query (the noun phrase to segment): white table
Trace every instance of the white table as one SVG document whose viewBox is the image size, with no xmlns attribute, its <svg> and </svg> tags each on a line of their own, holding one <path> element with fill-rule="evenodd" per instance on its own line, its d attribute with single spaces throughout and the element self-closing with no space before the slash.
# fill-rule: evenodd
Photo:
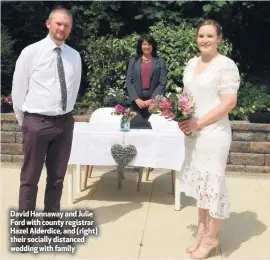
<svg viewBox="0 0 270 260">
<path fill-rule="evenodd" d="M 121 132 L 119 129 L 119 125 L 108 121 L 101 123 L 98 122 L 94 123 L 88 122 L 86 123 L 76 122 L 74 126 L 73 140 L 68 170 L 68 185 L 69 203 L 73 204 L 73 165 L 76 165 L 77 169 L 77 191 L 81 190 L 80 186 L 81 182 L 80 165 L 110 166 L 117 165 L 111 154 L 111 146 L 114 144 L 122 144 L 127 145 L 131 144 L 135 146 L 137 150 L 137 155 L 129 165 L 132 166 L 170 169 L 176 171 L 175 196 L 175 210 L 180 210 L 181 206 L 181 193 L 179 189 L 179 174 L 184 158 L 184 134 L 178 129 L 153 130 L 151 129 L 133 129 L 128 132 Z"/>
</svg>

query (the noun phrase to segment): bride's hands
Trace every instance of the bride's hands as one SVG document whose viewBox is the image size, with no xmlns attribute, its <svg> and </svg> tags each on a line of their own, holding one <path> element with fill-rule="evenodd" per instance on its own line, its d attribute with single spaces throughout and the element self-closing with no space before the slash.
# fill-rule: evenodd
<svg viewBox="0 0 270 260">
<path fill-rule="evenodd" d="M 197 120 L 191 119 L 183 121 L 182 121 L 178 123 L 179 127 L 180 128 L 182 132 L 186 133 L 190 133 L 199 129 L 200 127 Z"/>
</svg>

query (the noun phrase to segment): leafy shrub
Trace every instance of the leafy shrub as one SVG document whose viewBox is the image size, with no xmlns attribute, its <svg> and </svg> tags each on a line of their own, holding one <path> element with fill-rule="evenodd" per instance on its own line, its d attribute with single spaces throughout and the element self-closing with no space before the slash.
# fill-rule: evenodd
<svg viewBox="0 0 270 260">
<path fill-rule="evenodd" d="M 95 101 L 102 105 L 104 99 L 104 95 L 107 89 L 115 88 L 124 89 L 127 69 L 129 59 L 136 54 L 136 45 L 139 35 L 135 33 L 122 39 L 114 38 L 110 36 L 97 38 L 92 37 L 88 41 L 86 50 L 84 56 L 87 66 L 87 77 L 89 86 L 86 92 L 84 102 L 89 103 Z M 182 80 L 186 57 L 191 58 L 200 53 L 196 43 L 196 30 L 184 23 L 179 26 L 169 25 L 159 22 L 150 28 L 150 33 L 156 40 L 158 44 L 158 51 L 159 55 L 165 58 L 168 72 L 168 79 L 166 91 L 174 91 L 176 87 L 182 87 Z M 231 53 L 232 47 L 225 39 L 219 47 L 220 54 L 228 55 Z"/>
<path fill-rule="evenodd" d="M 2 86 L 5 88 L 9 88 L 12 76 L 12 73 L 14 68 L 15 58 L 13 48 L 13 46 L 15 42 L 8 33 L 8 32 L 7 28 L 2 25 L 1 26 L 1 74 Z M 2 88 L 2 93 L 10 91 L 11 90 L 4 90 L 4 92 Z"/>
<path fill-rule="evenodd" d="M 103 102 L 103 106 L 109 107 L 113 107 L 119 104 L 126 106 L 128 103 L 128 97 L 126 91 L 123 89 L 118 88 L 112 89 L 114 88 L 110 88 L 105 90 Z"/>
<path fill-rule="evenodd" d="M 162 23 L 157 23 L 156 25 L 150 28 L 154 37 L 157 41 L 159 45 L 159 52 L 161 56 L 165 58 L 168 71 L 167 91 L 174 91 L 176 87 L 183 87 L 182 81 L 186 58 L 190 59 L 191 58 L 200 55 L 200 53 L 196 43 L 196 29 L 191 27 L 187 24 L 183 23 L 179 26 L 174 26 L 166 25 Z M 231 43 L 230 45 L 226 39 L 219 46 L 219 53 L 226 55 L 230 55 L 232 48 Z"/>
<path fill-rule="evenodd" d="M 237 106 L 231 111 L 230 116 L 232 119 L 239 120 L 247 120 L 248 118 L 249 113 L 253 113 L 257 111 L 269 111 L 270 113 L 270 92 L 268 88 L 264 85 L 254 85 L 244 79 L 242 79 L 243 82 L 240 87 L 238 94 L 238 99 Z"/>
<path fill-rule="evenodd" d="M 84 102 L 92 102 L 94 101 L 102 105 L 104 98 L 106 92 L 111 89 L 124 89 L 125 80 L 126 76 L 126 72 L 129 58 L 133 55 L 135 50 L 134 46 L 136 43 L 137 35 L 133 34 L 127 38 L 121 39 L 117 39 L 110 36 L 106 37 L 95 38 L 91 38 L 88 42 L 87 48 L 84 54 L 85 59 L 87 67 L 87 77 L 89 86 L 87 90 L 85 95 Z"/>
</svg>

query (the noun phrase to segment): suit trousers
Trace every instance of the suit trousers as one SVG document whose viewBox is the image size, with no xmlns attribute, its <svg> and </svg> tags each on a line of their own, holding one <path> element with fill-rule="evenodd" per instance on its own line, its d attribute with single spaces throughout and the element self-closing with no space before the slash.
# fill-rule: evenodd
<svg viewBox="0 0 270 260">
<path fill-rule="evenodd" d="M 25 115 L 22 127 L 22 132 L 24 143 L 24 162 L 21 170 L 20 179 L 19 204 L 19 211 L 35 210 L 36 206 L 36 201 L 38 189 L 38 184 L 44 163 L 45 162 L 47 174 L 44 203 L 44 211 L 59 211 L 64 179 L 71 150 L 73 135 L 74 121 L 73 116 L 69 113 L 58 116 L 45 116 L 37 114 L 25 113 Z"/>
<path fill-rule="evenodd" d="M 132 108 L 137 114 L 131 121 L 130 123 L 131 129 L 151 129 L 151 125 L 148 121 L 148 120 L 151 115 L 152 114 L 148 111 L 148 107 L 146 108 L 139 108 L 139 107 L 134 100 L 132 103 Z M 147 89 L 142 89 L 142 94 L 139 98 L 145 101 L 151 98 L 151 94 L 153 94 Z"/>
</svg>

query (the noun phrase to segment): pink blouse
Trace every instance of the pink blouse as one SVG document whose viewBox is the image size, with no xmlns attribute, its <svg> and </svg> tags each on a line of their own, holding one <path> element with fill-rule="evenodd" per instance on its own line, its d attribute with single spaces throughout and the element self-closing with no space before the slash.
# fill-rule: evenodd
<svg viewBox="0 0 270 260">
<path fill-rule="evenodd" d="M 148 63 L 143 63 L 142 61 L 141 66 L 141 77 L 142 89 L 149 89 L 150 87 L 150 73 L 152 65 L 152 61 Z"/>
</svg>

